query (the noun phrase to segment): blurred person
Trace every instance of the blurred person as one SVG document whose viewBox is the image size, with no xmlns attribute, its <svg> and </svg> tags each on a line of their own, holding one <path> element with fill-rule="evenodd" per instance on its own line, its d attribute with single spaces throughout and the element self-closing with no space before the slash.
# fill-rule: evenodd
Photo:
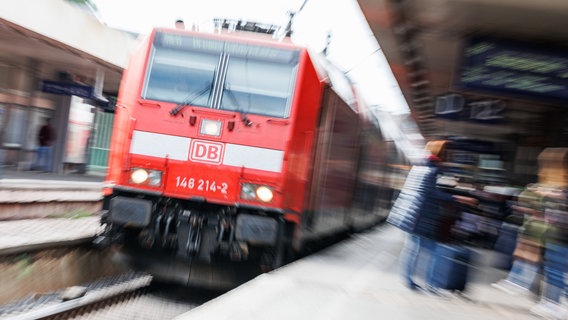
<svg viewBox="0 0 568 320">
<path fill-rule="evenodd" d="M 52 165 L 52 147 L 55 140 L 56 136 L 55 130 L 51 124 L 51 118 L 45 118 L 45 122 L 38 132 L 38 146 L 36 162 L 33 169 L 39 170 L 45 172 L 51 171 Z"/>
<path fill-rule="evenodd" d="M 491 285 L 510 294 L 528 293 L 540 274 L 543 257 L 544 237 L 547 230 L 547 223 L 545 222 L 543 209 L 542 196 L 535 191 L 533 186 L 530 185 L 517 196 L 517 203 L 511 207 L 517 213 L 524 215 L 524 221 L 521 227 L 513 255 L 514 259 L 513 264 L 506 278 Z"/>
<path fill-rule="evenodd" d="M 401 255 L 401 268 L 403 279 L 407 287 L 413 290 L 424 290 L 415 282 L 414 277 L 417 261 L 421 253 L 428 254 L 431 264 L 433 263 L 432 255 L 439 241 L 447 236 L 442 233 L 445 228 L 446 218 L 441 209 L 443 204 L 458 202 L 473 206 L 477 205 L 477 199 L 454 195 L 439 190 L 437 186 L 437 179 L 440 172 L 439 165 L 442 159 L 432 154 L 427 157 L 425 164 L 413 166 L 407 177 L 404 185 L 387 219 L 389 223 L 406 232 L 407 236 Z M 427 283 L 432 276 L 433 267 L 430 265 L 427 271 Z"/>
<path fill-rule="evenodd" d="M 545 236 L 545 247 L 543 264 L 544 268 L 544 286 L 541 295 L 540 301 L 530 309 L 531 313 L 550 319 L 566 319 L 568 316 L 568 312 L 561 302 L 561 298 L 566 293 L 565 276 L 568 271 L 568 213 L 566 209 L 568 208 L 568 195 L 565 190 L 552 190 L 552 192 L 546 192 L 545 203 L 545 218 L 549 226 Z"/>
</svg>

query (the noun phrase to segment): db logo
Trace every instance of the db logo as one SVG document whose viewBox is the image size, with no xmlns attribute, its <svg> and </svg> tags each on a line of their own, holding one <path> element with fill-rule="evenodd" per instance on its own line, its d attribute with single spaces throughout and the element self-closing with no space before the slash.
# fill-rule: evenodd
<svg viewBox="0 0 568 320">
<path fill-rule="evenodd" d="M 217 164 L 221 164 L 224 149 L 224 145 L 221 143 L 201 141 L 202 140 L 193 140 L 191 144 L 190 160 L 196 162 L 201 162 Z"/>
</svg>

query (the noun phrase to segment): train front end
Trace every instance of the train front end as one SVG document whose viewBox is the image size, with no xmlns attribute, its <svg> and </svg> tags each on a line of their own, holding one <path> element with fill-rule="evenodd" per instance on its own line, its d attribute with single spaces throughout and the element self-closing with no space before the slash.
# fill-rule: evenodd
<svg viewBox="0 0 568 320">
<path fill-rule="evenodd" d="M 310 62 L 305 51 L 290 44 L 267 39 L 238 37 L 234 34 L 202 34 L 181 30 L 156 29 L 133 56 L 123 77 L 115 114 L 110 160 L 102 221 L 107 228 L 97 242 L 119 244 L 128 253 L 134 252 L 145 268 L 166 278 L 188 282 L 189 274 L 198 264 L 213 265 L 216 261 L 247 262 L 270 268 L 279 266 L 285 259 L 293 229 L 305 200 L 302 195 L 308 181 L 311 136 L 307 133 L 316 121 L 317 111 L 308 105 L 316 106 L 319 86 L 314 69 L 304 66 Z M 306 109 L 301 116 L 298 109 L 301 102 Z M 285 192 L 293 187 L 297 193 Z"/>
</svg>

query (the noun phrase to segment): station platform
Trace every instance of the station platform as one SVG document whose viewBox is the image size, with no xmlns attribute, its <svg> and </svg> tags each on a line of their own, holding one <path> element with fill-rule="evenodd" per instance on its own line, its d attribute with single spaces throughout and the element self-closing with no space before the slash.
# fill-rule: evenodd
<svg viewBox="0 0 568 320">
<path fill-rule="evenodd" d="M 104 176 L 67 173 L 60 174 L 31 171 L 22 171 L 11 168 L 1 167 L 0 172 L 0 256 L 15 254 L 28 251 L 90 241 L 100 232 L 100 217 L 93 213 L 100 209 Z"/>
<path fill-rule="evenodd" d="M 32 251 L 76 244 L 92 241 L 97 234 L 101 231 L 100 220 L 99 216 L 88 216 L 84 217 L 64 218 L 28 219 L 24 219 L 5 221 L 0 221 L 0 256 L 10 255 L 29 252 Z"/>
<path fill-rule="evenodd" d="M 362 233 L 313 255 L 290 264 L 272 272 L 261 275 L 243 285 L 180 316 L 175 320 L 240 320 L 261 319 L 265 320 L 294 319 L 326 319 L 383 319 L 406 320 L 433 319 L 439 320 L 472 319 L 496 320 L 511 319 L 539 319 L 528 311 L 536 304 L 538 297 L 530 293 L 526 295 L 510 295 L 490 285 L 506 276 L 506 271 L 491 267 L 492 251 L 474 248 L 475 258 L 470 267 L 470 277 L 465 291 L 461 293 L 446 292 L 440 295 L 410 290 L 403 285 L 399 270 L 399 257 L 404 241 L 405 233 L 387 224 L 383 224 L 366 233 Z"/>
<path fill-rule="evenodd" d="M 0 221 L 52 217 L 62 215 L 73 215 L 77 213 L 94 213 L 100 210 L 103 196 L 102 191 L 104 184 L 104 177 L 100 175 L 94 175 L 67 173 L 59 174 L 34 171 L 22 171 L 7 167 L 0 167 Z"/>
<path fill-rule="evenodd" d="M 14 166 L 4 166 L 0 165 L 0 181 L 5 180 L 14 180 L 37 181 L 47 182 L 52 181 L 59 181 L 63 182 L 65 181 L 74 182 L 100 183 L 104 181 L 104 174 L 100 173 L 79 173 L 72 171 L 70 171 L 59 173 L 46 172 L 30 170 L 22 170 Z"/>
<path fill-rule="evenodd" d="M 471 319 L 498 320 L 509 319 L 522 320 L 539 318 L 530 314 L 529 310 L 537 301 L 537 295 L 511 295 L 492 287 L 492 283 L 506 276 L 505 271 L 491 267 L 491 250 L 474 249 L 476 258 L 471 265 L 469 281 L 463 293 L 430 294 L 411 290 L 403 286 L 399 272 L 399 257 L 404 241 L 404 233 L 386 223 L 367 232 L 358 234 L 320 252 L 258 277 L 174 319 L 240 320 L 261 319 L 265 320 L 294 319 L 371 319 L 384 318 L 402 320 L 434 319 L 439 320 Z M 33 246 L 49 246 L 76 241 L 89 241 L 98 231 L 98 216 L 78 219 L 36 219 L 0 222 L 0 255 L 17 253 Z"/>
</svg>

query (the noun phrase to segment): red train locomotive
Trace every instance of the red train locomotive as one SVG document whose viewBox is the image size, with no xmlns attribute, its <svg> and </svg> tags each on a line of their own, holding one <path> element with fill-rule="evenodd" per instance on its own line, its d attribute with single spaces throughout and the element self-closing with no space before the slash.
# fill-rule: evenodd
<svg viewBox="0 0 568 320">
<path fill-rule="evenodd" d="M 204 33 L 173 29 L 155 29 L 132 57 L 122 80 L 115 115 L 109 168 L 102 221 L 107 226 L 99 241 L 121 243 L 123 250 L 159 276 L 187 283 L 199 283 L 191 273 L 201 265 L 212 266 L 220 261 L 245 262 L 275 268 L 287 262 L 310 243 L 355 229 L 364 229 L 384 219 L 390 206 L 391 192 L 384 174 L 390 147 L 382 138 L 378 129 L 354 99 L 348 104 L 334 90 L 329 75 L 304 48 L 271 36 L 243 31 Z"/>
</svg>

